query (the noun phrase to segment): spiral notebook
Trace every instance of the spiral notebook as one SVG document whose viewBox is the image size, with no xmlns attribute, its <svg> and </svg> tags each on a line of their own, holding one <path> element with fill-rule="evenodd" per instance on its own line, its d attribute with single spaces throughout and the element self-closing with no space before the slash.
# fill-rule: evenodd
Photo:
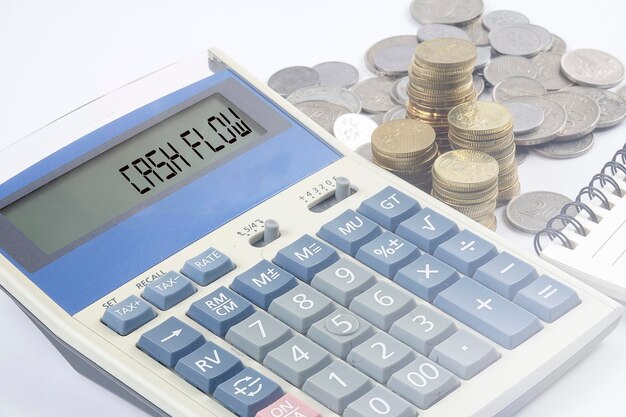
<svg viewBox="0 0 626 417">
<path fill-rule="evenodd" d="M 626 302 L 626 143 L 623 148 L 617 151 L 611 161 L 607 162 L 599 173 L 592 177 L 588 186 L 583 187 L 575 201 L 563 207 L 560 213 L 549 221 L 546 228 L 535 236 L 535 249 L 542 257 L 619 301 Z M 545 241 L 549 242 L 544 246 Z"/>
</svg>

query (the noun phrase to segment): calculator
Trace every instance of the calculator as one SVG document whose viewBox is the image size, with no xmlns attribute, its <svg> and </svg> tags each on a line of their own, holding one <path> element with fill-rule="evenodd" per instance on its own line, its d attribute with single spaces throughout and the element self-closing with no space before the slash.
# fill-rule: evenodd
<svg viewBox="0 0 626 417">
<path fill-rule="evenodd" d="M 125 86 L 55 121 L 0 154 L 4 177 L 0 189 L 0 285 L 48 337 L 77 370 L 159 416 L 270 417 L 449 417 L 510 415 L 553 382 L 615 328 L 621 317 L 621 306 L 555 267 L 509 244 L 505 240 L 351 151 L 217 49 L 175 64 Z"/>
</svg>

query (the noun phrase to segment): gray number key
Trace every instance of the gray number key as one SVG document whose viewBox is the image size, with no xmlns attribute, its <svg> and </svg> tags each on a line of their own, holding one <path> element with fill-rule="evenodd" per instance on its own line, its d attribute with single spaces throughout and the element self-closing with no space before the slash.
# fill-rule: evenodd
<svg viewBox="0 0 626 417">
<path fill-rule="evenodd" d="M 420 357 L 399 371 L 392 375 L 387 384 L 391 390 L 418 407 L 422 409 L 427 409 L 454 390 L 460 385 L 453 375 L 444 369 L 424 357 Z"/>
<path fill-rule="evenodd" d="M 377 282 L 373 273 L 347 259 L 343 258 L 328 268 L 316 274 L 312 281 L 311 285 L 318 290 L 343 306 L 348 306 L 354 297 L 368 289 Z"/>
<path fill-rule="evenodd" d="M 361 371 L 372 378 L 381 383 L 385 383 L 393 373 L 400 369 L 407 364 L 414 358 L 410 348 L 384 333 L 377 333 L 377 334 L 355 348 L 348 354 L 347 361 Z"/>
<path fill-rule="evenodd" d="M 468 380 L 480 372 L 499 359 L 500 355 L 493 347 L 477 337 L 464 330 L 460 330 L 433 349 L 429 358 L 452 372 L 461 378 Z"/>
<path fill-rule="evenodd" d="M 306 381 L 303 387 L 303 391 L 336 413 L 342 414 L 347 405 L 366 393 L 372 387 L 369 378 L 343 362 L 339 361 L 335 361 Z"/>
<path fill-rule="evenodd" d="M 391 326 L 393 322 L 409 312 L 414 306 L 414 302 L 413 298 L 397 288 L 386 282 L 379 282 L 364 293 L 354 298 L 350 305 L 350 309 L 376 326 L 384 330 L 388 330 Z"/>
<path fill-rule="evenodd" d="M 325 351 L 309 340 L 300 335 L 296 335 L 287 342 L 269 353 L 263 362 L 265 366 L 292 384 L 301 387 L 307 379 L 331 362 L 331 356 Z"/>
<path fill-rule="evenodd" d="M 286 341 L 291 335 L 291 331 L 287 326 L 268 314 L 262 311 L 257 311 L 251 316 L 231 328 L 226 335 L 226 340 L 243 352 L 258 361 L 262 361 L 267 353 Z"/>
<path fill-rule="evenodd" d="M 305 333 L 313 323 L 319 320 L 333 311 L 333 304 L 328 298 L 312 288 L 305 285 L 299 285 L 271 302 L 268 312 L 300 333 Z"/>
<path fill-rule="evenodd" d="M 455 323 L 443 315 L 424 305 L 420 305 L 411 312 L 394 323 L 388 332 L 402 342 L 424 355 L 429 355 L 434 346 L 451 336 L 456 330 Z"/>
<path fill-rule="evenodd" d="M 345 358 L 352 349 L 354 347 L 361 343 L 374 334 L 374 328 L 368 323 L 354 314 L 343 308 L 340 308 L 329 315 L 311 326 L 307 334 L 308 337 L 330 352 L 339 357 Z"/>
<path fill-rule="evenodd" d="M 356 401 L 350 404 L 344 412 L 343 417 L 415 417 L 416 413 L 409 403 L 382 387 L 375 387 Z"/>
</svg>

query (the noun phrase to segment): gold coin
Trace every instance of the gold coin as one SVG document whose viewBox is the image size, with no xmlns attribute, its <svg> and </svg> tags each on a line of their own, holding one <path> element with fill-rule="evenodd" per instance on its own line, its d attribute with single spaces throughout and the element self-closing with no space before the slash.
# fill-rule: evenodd
<svg viewBox="0 0 626 417">
<path fill-rule="evenodd" d="M 414 157 L 404 158 L 392 157 L 373 151 L 372 154 L 373 158 L 383 166 L 395 169 L 406 170 L 407 168 L 412 169 L 422 169 L 421 166 L 426 166 L 431 167 L 438 153 L 438 148 L 436 142 L 433 142 L 433 146 L 422 154 Z"/>
<path fill-rule="evenodd" d="M 436 159 L 433 168 L 433 175 L 447 184 L 447 188 L 461 189 L 462 190 L 480 188 L 484 188 L 496 181 L 499 170 L 498 162 L 492 157 L 482 152 L 470 150 L 455 150 L 442 155 Z"/>
<path fill-rule="evenodd" d="M 475 62 L 477 53 L 477 48 L 471 43 L 465 40 L 449 38 L 437 38 L 420 43 L 416 48 L 415 53 L 415 59 L 424 65 L 437 68 L 464 67 Z"/>
<path fill-rule="evenodd" d="M 482 225 L 488 228 L 493 231 L 496 231 L 497 227 L 497 219 L 495 215 L 491 213 L 491 215 L 484 219 L 482 219 L 478 222 Z"/>
<path fill-rule="evenodd" d="M 450 111 L 448 118 L 450 125 L 459 130 L 484 135 L 501 132 L 506 129 L 513 123 L 512 115 L 505 107 L 499 104 L 491 102 L 478 101 L 470 104 L 463 104 L 456 107 Z"/>
<path fill-rule="evenodd" d="M 403 119 L 387 122 L 379 126 L 373 131 L 371 142 L 373 150 L 386 155 L 401 156 L 407 157 L 417 155 L 432 147 L 435 137 L 435 133 L 432 127 L 425 123 L 411 119 Z"/>
</svg>

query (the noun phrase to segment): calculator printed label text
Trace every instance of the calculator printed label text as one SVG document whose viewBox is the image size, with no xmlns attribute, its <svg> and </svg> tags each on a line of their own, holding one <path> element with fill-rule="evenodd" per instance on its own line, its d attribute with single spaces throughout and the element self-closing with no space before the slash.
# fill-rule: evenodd
<svg viewBox="0 0 626 417">
<path fill-rule="evenodd" d="M 219 296 L 214 296 L 212 299 L 205 301 L 205 305 L 212 311 L 221 316 L 225 316 L 234 311 L 239 307 L 233 300 L 223 293 L 220 293 Z"/>
</svg>

